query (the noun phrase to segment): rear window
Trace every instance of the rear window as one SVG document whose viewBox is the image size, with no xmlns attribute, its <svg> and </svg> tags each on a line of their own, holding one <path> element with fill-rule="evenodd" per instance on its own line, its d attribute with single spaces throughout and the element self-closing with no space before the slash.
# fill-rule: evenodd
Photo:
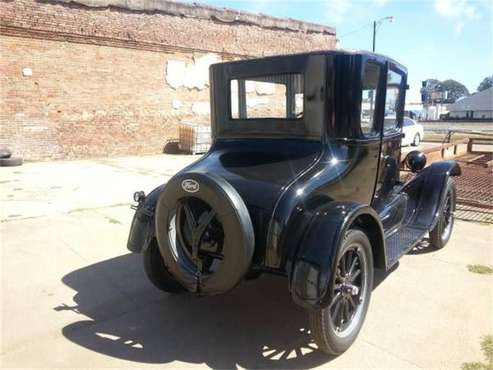
<svg viewBox="0 0 493 370">
<path fill-rule="evenodd" d="M 263 119 L 288 119 L 297 120 L 303 117 L 304 103 L 303 74 L 285 74 L 250 77 L 246 79 L 234 79 L 230 81 L 230 117 L 234 120 Z"/>
</svg>

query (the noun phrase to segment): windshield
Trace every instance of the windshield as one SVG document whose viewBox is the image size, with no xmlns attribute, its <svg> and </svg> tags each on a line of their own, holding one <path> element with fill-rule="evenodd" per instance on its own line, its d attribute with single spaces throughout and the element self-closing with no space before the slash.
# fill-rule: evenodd
<svg viewBox="0 0 493 370">
<path fill-rule="evenodd" d="M 230 116 L 233 120 L 244 119 L 263 119 L 265 118 L 299 120 L 303 115 L 303 101 L 304 95 L 303 76 L 298 73 L 289 74 L 269 75 L 252 78 L 234 79 L 230 81 Z"/>
</svg>

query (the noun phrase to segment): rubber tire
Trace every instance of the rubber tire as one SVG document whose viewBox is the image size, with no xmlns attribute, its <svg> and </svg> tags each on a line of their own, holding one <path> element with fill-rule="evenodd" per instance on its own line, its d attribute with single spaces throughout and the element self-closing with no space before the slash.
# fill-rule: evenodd
<svg viewBox="0 0 493 370">
<path fill-rule="evenodd" d="M 0 167 L 8 167 L 19 166 L 23 164 L 23 160 L 24 159 L 15 157 L 13 158 L 0 158 Z"/>
<path fill-rule="evenodd" d="M 12 154 L 10 150 L 4 147 L 0 147 L 0 159 L 10 158 Z"/>
<path fill-rule="evenodd" d="M 420 145 L 421 139 L 420 134 L 416 134 L 413 139 L 413 143 L 412 141 L 411 145 L 416 147 Z"/>
<path fill-rule="evenodd" d="M 338 337 L 333 333 L 332 329 L 328 323 L 329 318 L 329 312 L 328 307 L 314 310 L 309 310 L 309 322 L 312 336 L 320 350 L 330 355 L 339 355 L 346 351 L 352 344 L 355 340 L 363 324 L 368 308 L 370 302 L 371 294 L 373 287 L 373 258 L 371 244 L 365 232 L 358 228 L 354 228 L 347 231 L 342 244 L 339 249 L 336 264 L 341 256 L 350 245 L 358 240 L 366 253 L 367 260 L 368 282 L 367 292 L 362 313 L 357 327 L 347 337 L 343 338 Z M 331 280 L 331 292 L 334 282 L 334 275 Z"/>
<path fill-rule="evenodd" d="M 454 216 L 452 215 L 451 225 L 451 229 L 445 239 L 442 236 L 444 229 L 445 219 L 443 211 L 444 211 L 445 203 L 440 206 L 440 216 L 438 221 L 434 228 L 429 232 L 429 238 L 430 246 L 435 249 L 442 249 L 448 242 L 453 231 L 454 221 Z M 451 197 L 452 205 L 451 203 L 452 212 L 455 212 L 456 206 L 456 188 L 455 183 L 453 179 L 449 177 L 447 180 L 446 188 L 446 192 L 444 197 L 443 202 L 447 199 L 447 193 L 451 193 Z"/>
<path fill-rule="evenodd" d="M 241 282 L 250 269 L 255 245 L 253 227 L 247 207 L 233 186 L 224 179 L 211 173 L 191 172 L 180 172 L 168 182 L 161 193 L 156 206 L 156 235 L 160 251 L 168 270 L 184 288 L 191 292 L 203 295 L 212 295 L 224 293 L 232 289 Z M 215 210 L 224 230 L 224 239 L 223 250 L 224 258 L 219 267 L 214 273 L 202 276 L 199 284 L 191 265 L 186 258 L 177 258 L 170 243 L 169 224 L 181 199 L 191 197 L 202 200 Z M 183 189 L 183 181 L 194 181 L 199 185 L 195 191 L 191 193 Z"/>
<path fill-rule="evenodd" d="M 162 291 L 175 294 L 182 293 L 186 291 L 172 276 L 167 270 L 160 252 L 156 239 L 153 239 L 148 247 L 142 252 L 144 269 L 149 280 L 154 286 Z"/>
</svg>

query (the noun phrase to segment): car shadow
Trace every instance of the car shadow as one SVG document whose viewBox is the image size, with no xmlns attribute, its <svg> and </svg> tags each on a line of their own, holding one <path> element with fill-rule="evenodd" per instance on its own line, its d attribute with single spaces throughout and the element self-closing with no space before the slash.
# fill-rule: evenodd
<svg viewBox="0 0 493 370">
<path fill-rule="evenodd" d="M 73 311 L 86 317 L 63 328 L 62 333 L 69 340 L 81 346 L 102 354 L 121 359 L 144 363 L 162 364 L 178 361 L 196 364 L 205 364 L 214 369 L 219 368 L 311 368 L 330 361 L 330 357 L 318 351 L 309 334 L 306 312 L 292 302 L 284 278 L 266 275 L 254 281 L 246 281 L 228 294 L 202 298 L 189 294 L 170 295 L 159 291 L 152 287 L 145 276 L 139 255 L 127 254 L 91 265 L 71 272 L 63 277 L 62 282 L 76 291 L 74 298 L 75 305 L 63 304 L 53 309 L 57 311 Z"/>
</svg>

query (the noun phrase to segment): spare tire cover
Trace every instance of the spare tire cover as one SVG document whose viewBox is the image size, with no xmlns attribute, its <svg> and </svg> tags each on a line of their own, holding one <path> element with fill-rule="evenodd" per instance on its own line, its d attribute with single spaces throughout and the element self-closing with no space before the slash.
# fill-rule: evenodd
<svg viewBox="0 0 493 370">
<path fill-rule="evenodd" d="M 233 187 L 224 179 L 215 175 L 196 172 L 184 172 L 176 175 L 166 184 L 159 198 L 156 208 L 156 235 L 160 251 L 168 269 L 175 278 L 189 291 L 206 295 L 210 295 L 224 293 L 237 285 L 248 271 L 251 263 L 254 250 L 254 232 L 248 211 L 241 197 Z M 216 219 L 220 222 L 223 231 L 222 248 L 222 259 L 218 267 L 214 272 L 205 273 L 193 262 L 176 251 L 183 246 L 176 236 L 176 231 L 171 227 L 174 218 L 175 228 L 181 227 L 176 220 L 178 210 L 183 202 L 191 198 L 197 198 L 207 204 L 214 212 Z"/>
</svg>

